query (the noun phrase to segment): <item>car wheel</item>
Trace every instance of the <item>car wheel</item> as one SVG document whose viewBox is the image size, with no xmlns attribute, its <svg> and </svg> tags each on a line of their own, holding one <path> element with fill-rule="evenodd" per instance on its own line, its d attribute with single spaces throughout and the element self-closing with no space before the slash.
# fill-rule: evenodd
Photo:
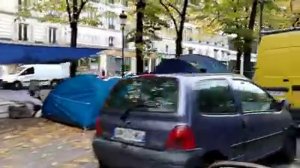
<svg viewBox="0 0 300 168">
<path fill-rule="evenodd" d="M 19 90 L 23 88 L 21 87 L 23 87 L 21 82 L 17 81 L 18 82 L 14 82 L 13 87 L 14 89 Z"/>
<path fill-rule="evenodd" d="M 296 157 L 297 149 L 297 142 L 296 137 L 292 136 L 290 136 L 286 138 L 284 142 L 283 146 L 279 153 L 279 158 L 283 161 L 288 163 L 293 162 Z"/>
</svg>

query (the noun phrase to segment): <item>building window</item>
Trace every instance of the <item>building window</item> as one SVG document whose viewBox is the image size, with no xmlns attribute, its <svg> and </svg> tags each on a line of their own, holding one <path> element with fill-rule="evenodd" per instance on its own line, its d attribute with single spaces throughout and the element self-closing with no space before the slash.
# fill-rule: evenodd
<svg viewBox="0 0 300 168">
<path fill-rule="evenodd" d="M 169 46 L 167 45 L 166 44 L 165 51 L 168 55 L 169 50 Z"/>
<path fill-rule="evenodd" d="M 108 26 L 109 29 L 115 29 L 115 24 L 114 26 L 116 15 L 114 13 L 110 12 L 109 11 L 106 15 Z"/>
<path fill-rule="evenodd" d="M 29 0 L 18 0 L 18 3 L 19 7 L 28 7 L 29 5 Z"/>
<path fill-rule="evenodd" d="M 148 68 L 149 63 L 148 59 L 144 59 L 144 67 Z"/>
<path fill-rule="evenodd" d="M 28 41 L 28 24 L 20 23 L 18 27 L 18 36 L 20 37 L 18 37 L 20 41 Z"/>
<path fill-rule="evenodd" d="M 114 45 L 114 37 L 110 36 L 109 39 L 109 47 L 113 47 Z"/>
<path fill-rule="evenodd" d="M 216 49 L 214 49 L 214 58 L 217 58 L 218 56 L 218 50 Z"/>
<path fill-rule="evenodd" d="M 116 2 L 113 0 L 108 0 L 108 3 L 113 4 Z"/>
<path fill-rule="evenodd" d="M 193 41 L 192 36 L 193 31 L 192 28 L 186 28 L 184 35 L 185 33 L 185 37 L 184 37 L 186 41 Z"/>
<path fill-rule="evenodd" d="M 128 0 L 122 0 L 122 5 L 127 6 L 128 6 Z"/>
<path fill-rule="evenodd" d="M 49 43 L 54 44 L 57 42 L 57 38 L 56 40 L 57 34 L 57 28 L 50 27 L 49 30 Z"/>
<path fill-rule="evenodd" d="M 203 54 L 201 49 L 200 49 L 197 51 L 199 52 L 197 53 L 202 55 Z"/>
</svg>

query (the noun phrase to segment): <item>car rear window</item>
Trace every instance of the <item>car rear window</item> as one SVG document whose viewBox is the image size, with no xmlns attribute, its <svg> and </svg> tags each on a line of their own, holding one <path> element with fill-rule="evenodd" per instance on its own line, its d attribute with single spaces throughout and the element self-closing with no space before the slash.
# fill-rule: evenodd
<svg viewBox="0 0 300 168">
<path fill-rule="evenodd" d="M 111 93 L 104 106 L 104 111 L 125 111 L 134 107 L 133 111 L 142 112 L 162 112 L 169 113 L 177 111 L 178 95 L 178 82 L 176 78 L 164 77 L 156 77 L 146 78 L 141 77 L 137 78 L 132 78 L 120 81 L 113 89 Z M 134 108 L 136 107 L 141 104 L 145 106 L 139 106 L 139 108 Z"/>
</svg>

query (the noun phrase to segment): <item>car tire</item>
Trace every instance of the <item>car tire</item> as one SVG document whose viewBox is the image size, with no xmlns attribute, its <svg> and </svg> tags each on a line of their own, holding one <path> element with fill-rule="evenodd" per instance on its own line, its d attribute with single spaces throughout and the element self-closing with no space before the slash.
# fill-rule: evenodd
<svg viewBox="0 0 300 168">
<path fill-rule="evenodd" d="M 16 90 L 21 90 L 23 87 L 21 82 L 18 81 L 13 83 L 13 88 Z"/>
<path fill-rule="evenodd" d="M 282 148 L 279 153 L 279 156 L 278 156 L 280 160 L 286 163 L 290 163 L 293 162 L 296 157 L 297 149 L 297 141 L 295 136 L 288 136 L 285 140 Z"/>
</svg>

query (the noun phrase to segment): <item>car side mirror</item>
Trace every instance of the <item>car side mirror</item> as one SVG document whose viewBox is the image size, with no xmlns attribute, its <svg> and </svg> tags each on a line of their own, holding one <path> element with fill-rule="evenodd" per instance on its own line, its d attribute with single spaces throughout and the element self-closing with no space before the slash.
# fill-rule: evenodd
<svg viewBox="0 0 300 168">
<path fill-rule="evenodd" d="M 211 168 L 271 168 L 265 166 L 252 163 L 241 162 L 229 161 L 221 161 L 223 162 L 218 162 L 213 164 L 210 166 L 208 167 Z"/>
<path fill-rule="evenodd" d="M 279 111 L 280 111 L 285 108 L 285 109 L 289 110 L 290 109 L 290 105 L 287 100 L 283 99 L 282 100 L 278 100 L 274 101 L 274 103 L 273 104 L 275 109 Z"/>
</svg>

